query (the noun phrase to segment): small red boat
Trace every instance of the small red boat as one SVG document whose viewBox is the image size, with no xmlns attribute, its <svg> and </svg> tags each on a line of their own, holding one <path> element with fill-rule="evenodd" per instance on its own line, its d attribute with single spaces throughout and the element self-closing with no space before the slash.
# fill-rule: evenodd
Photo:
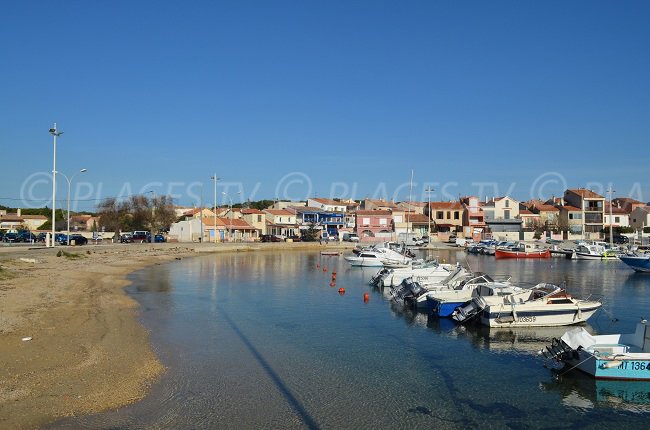
<svg viewBox="0 0 650 430">
<path fill-rule="evenodd" d="M 496 249 L 495 253 L 495 257 L 497 258 L 550 258 L 551 256 L 549 249 L 527 250 L 510 250 Z"/>
</svg>

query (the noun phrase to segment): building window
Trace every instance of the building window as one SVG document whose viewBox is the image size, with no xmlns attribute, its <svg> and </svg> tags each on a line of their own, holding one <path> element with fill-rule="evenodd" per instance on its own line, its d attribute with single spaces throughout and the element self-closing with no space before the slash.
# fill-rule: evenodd
<svg viewBox="0 0 650 430">
<path fill-rule="evenodd" d="M 362 225 L 369 225 L 370 223 L 370 218 L 362 218 Z"/>
<path fill-rule="evenodd" d="M 262 222 L 262 215 L 258 215 L 257 219 L 258 218 L 257 222 Z"/>
<path fill-rule="evenodd" d="M 455 220 L 459 220 L 460 219 L 459 217 L 460 215 L 458 211 L 455 211 L 454 214 L 454 218 Z"/>
<path fill-rule="evenodd" d="M 504 210 L 504 219 L 510 219 L 510 210 Z"/>
<path fill-rule="evenodd" d="M 443 219 L 444 217 L 444 215 L 442 211 L 437 211 L 436 214 L 436 219 Z"/>
<path fill-rule="evenodd" d="M 447 211 L 446 216 L 447 214 L 447 219 L 451 219 L 451 212 L 449 211 Z"/>
<path fill-rule="evenodd" d="M 379 224 L 383 226 L 387 224 L 387 219 L 385 218 L 380 218 L 379 220 Z"/>
<path fill-rule="evenodd" d="M 505 200 L 505 207 L 507 208 L 511 207 L 509 205 L 509 200 Z"/>
<path fill-rule="evenodd" d="M 616 223 L 620 223 L 620 217 L 616 216 L 618 217 L 614 217 L 615 224 Z"/>
<path fill-rule="evenodd" d="M 397 223 L 401 223 L 402 221 L 402 215 L 395 215 L 394 217 L 394 221 Z"/>
</svg>

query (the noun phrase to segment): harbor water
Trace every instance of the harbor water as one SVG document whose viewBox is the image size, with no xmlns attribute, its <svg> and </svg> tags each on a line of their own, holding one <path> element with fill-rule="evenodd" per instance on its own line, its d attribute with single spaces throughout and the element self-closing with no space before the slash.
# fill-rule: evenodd
<svg viewBox="0 0 650 430">
<path fill-rule="evenodd" d="M 650 383 L 595 381 L 575 371 L 548 369 L 538 351 L 568 328 L 492 329 L 460 326 L 392 305 L 385 292 L 368 287 L 368 280 L 378 269 L 349 267 L 342 257 L 290 251 L 207 255 L 148 268 L 133 274 L 127 291 L 139 302 L 141 323 L 150 331 L 152 344 L 167 370 L 145 399 L 120 410 L 60 421 L 51 428 L 90 428 L 111 429 L 174 428 L 293 429 L 462 428 L 503 429 L 571 428 L 646 429 L 650 418 Z M 421 255 L 471 266 L 471 270 L 510 276 L 513 282 L 565 284 L 568 291 L 576 296 L 603 295 L 604 308 L 589 320 L 589 329 L 596 333 L 632 332 L 638 319 L 650 316 L 650 276 L 635 273 L 619 261 L 574 261 L 563 259 L 497 260 L 453 250 Z M 336 284 L 332 285 L 332 271 L 336 271 Z"/>
</svg>

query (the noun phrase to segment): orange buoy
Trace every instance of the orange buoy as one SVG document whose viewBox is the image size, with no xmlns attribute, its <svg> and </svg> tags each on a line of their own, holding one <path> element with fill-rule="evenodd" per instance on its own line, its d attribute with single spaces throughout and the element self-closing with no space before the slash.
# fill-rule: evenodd
<svg viewBox="0 0 650 430">
<path fill-rule="evenodd" d="M 329 287 L 333 287 L 337 285 L 336 284 L 335 282 L 331 282 L 329 285 L 331 286 Z"/>
<path fill-rule="evenodd" d="M 332 273 L 332 278 L 335 279 L 336 279 L 337 275 L 335 271 L 333 272 Z"/>
<path fill-rule="evenodd" d="M 363 300 L 366 304 L 369 300 L 369 295 L 366 291 L 366 294 L 365 292 L 363 296 Z"/>
<path fill-rule="evenodd" d="M 327 271 L 327 267 L 325 266 L 323 266 L 323 271 L 326 272 Z"/>
<path fill-rule="evenodd" d="M 346 294 L 345 293 L 345 289 L 341 287 L 338 291 L 340 295 Z"/>
</svg>

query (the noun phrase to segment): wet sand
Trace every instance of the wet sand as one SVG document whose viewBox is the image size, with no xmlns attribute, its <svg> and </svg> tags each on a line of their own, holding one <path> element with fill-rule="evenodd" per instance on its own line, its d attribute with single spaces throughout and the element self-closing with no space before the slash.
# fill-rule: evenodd
<svg viewBox="0 0 650 430">
<path fill-rule="evenodd" d="M 165 371 L 150 345 L 147 331 L 138 323 L 138 304 L 124 292 L 129 273 L 152 264 L 160 264 L 204 252 L 258 250 L 333 248 L 311 244 L 243 245 L 235 246 L 207 244 L 195 246 L 180 244 L 125 244 L 30 250 L 26 248 L 0 249 L 0 428 L 37 428 L 63 417 L 93 413 L 116 408 L 137 401 L 145 396 L 148 388 Z M 77 255 L 56 256 L 60 249 Z"/>
</svg>

